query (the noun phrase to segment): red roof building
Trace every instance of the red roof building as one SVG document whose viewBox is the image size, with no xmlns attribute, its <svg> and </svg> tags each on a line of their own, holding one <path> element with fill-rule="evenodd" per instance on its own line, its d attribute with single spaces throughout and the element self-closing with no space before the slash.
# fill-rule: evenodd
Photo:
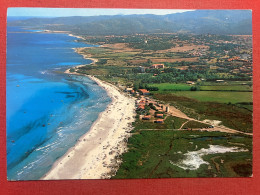
<svg viewBox="0 0 260 195">
<path fill-rule="evenodd" d="M 150 92 L 148 90 L 144 89 L 139 89 L 139 91 L 141 94 L 142 95 L 150 95 Z"/>
<path fill-rule="evenodd" d="M 142 119 L 145 120 L 150 120 L 151 119 L 151 115 L 145 115 L 147 116 L 143 116 Z"/>
<path fill-rule="evenodd" d="M 139 104 L 138 109 L 140 109 L 144 110 L 145 108 L 145 106 L 144 105 L 140 105 Z"/>
<path fill-rule="evenodd" d="M 156 117 L 161 118 L 163 118 L 163 114 L 156 114 Z"/>
<path fill-rule="evenodd" d="M 159 68 L 163 69 L 164 68 L 164 64 L 153 64 L 153 65 L 149 67 L 152 69 L 161 69 Z"/>
</svg>

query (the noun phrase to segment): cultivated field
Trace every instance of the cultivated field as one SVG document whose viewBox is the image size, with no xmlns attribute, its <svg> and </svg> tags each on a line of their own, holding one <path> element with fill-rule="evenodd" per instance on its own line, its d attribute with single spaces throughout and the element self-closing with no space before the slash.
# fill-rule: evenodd
<svg viewBox="0 0 260 195">
<path fill-rule="evenodd" d="M 182 96 L 195 99 L 199 101 L 210 102 L 229 103 L 234 103 L 232 104 L 243 102 L 252 102 L 252 92 L 234 92 L 212 91 L 177 91 L 173 93 L 178 96 Z"/>
</svg>

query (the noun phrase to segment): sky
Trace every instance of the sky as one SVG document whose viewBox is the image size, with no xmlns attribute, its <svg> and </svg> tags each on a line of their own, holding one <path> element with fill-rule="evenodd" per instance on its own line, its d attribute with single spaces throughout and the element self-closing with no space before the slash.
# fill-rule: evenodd
<svg viewBox="0 0 260 195">
<path fill-rule="evenodd" d="M 76 16 L 89 16 L 110 15 L 122 15 L 141 14 L 149 14 L 162 15 L 174 13 L 179 13 L 187 11 L 191 11 L 193 10 L 169 9 L 107 9 L 81 8 L 8 8 L 7 16 L 33 16 L 42 17 L 40 16 L 49 17 L 55 17 Z"/>
</svg>

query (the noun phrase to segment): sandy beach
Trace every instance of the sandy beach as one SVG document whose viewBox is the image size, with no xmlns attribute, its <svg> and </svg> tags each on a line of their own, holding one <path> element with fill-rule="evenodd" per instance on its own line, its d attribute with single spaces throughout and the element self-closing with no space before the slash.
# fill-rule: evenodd
<svg viewBox="0 0 260 195">
<path fill-rule="evenodd" d="M 74 147 L 69 150 L 66 154 L 56 161 L 51 170 L 46 175 L 41 178 L 43 180 L 66 179 L 93 179 L 110 178 L 110 176 L 116 173 L 120 163 L 120 159 L 116 158 L 127 149 L 127 140 L 130 135 L 130 132 L 132 128 L 131 124 L 134 120 L 135 112 L 135 102 L 133 98 L 126 96 L 114 86 L 104 82 L 92 76 L 88 76 L 106 90 L 112 101 L 104 112 L 100 113 L 99 117 L 92 126 L 90 130 L 80 138 Z"/>
</svg>

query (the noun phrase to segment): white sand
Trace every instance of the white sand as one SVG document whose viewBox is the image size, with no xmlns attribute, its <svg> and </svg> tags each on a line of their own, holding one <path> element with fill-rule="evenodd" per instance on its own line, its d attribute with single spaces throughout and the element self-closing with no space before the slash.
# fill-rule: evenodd
<svg viewBox="0 0 260 195">
<path fill-rule="evenodd" d="M 245 152 L 249 150 L 241 148 L 235 147 L 226 147 L 218 145 L 208 145 L 211 147 L 207 149 L 203 148 L 197 151 L 187 152 L 189 153 L 184 154 L 184 158 L 182 161 L 175 163 L 173 163 L 170 159 L 170 163 L 179 167 L 186 170 L 188 169 L 191 170 L 195 170 L 199 168 L 201 164 L 209 164 L 209 163 L 203 160 L 202 157 L 202 156 L 210 154 L 220 153 L 233 152 Z"/>
<path fill-rule="evenodd" d="M 60 179 L 92 179 L 109 178 L 112 171 L 114 174 L 119 166 L 120 160 L 115 157 L 121 154 L 126 150 L 126 142 L 130 134 L 129 132 L 132 128 L 131 124 L 134 120 L 135 110 L 135 102 L 133 98 L 126 96 L 114 86 L 99 80 L 93 77 L 89 77 L 96 82 L 107 91 L 108 95 L 112 98 L 112 102 L 105 111 L 100 114 L 98 119 L 87 133 L 81 137 L 77 144 L 55 163 L 50 171 L 43 177 L 41 179 L 45 180 Z"/>
<path fill-rule="evenodd" d="M 201 122 L 206 123 L 207 123 L 211 125 L 216 126 L 220 125 L 222 122 L 223 121 L 216 120 L 212 120 L 206 119 Z"/>
</svg>

